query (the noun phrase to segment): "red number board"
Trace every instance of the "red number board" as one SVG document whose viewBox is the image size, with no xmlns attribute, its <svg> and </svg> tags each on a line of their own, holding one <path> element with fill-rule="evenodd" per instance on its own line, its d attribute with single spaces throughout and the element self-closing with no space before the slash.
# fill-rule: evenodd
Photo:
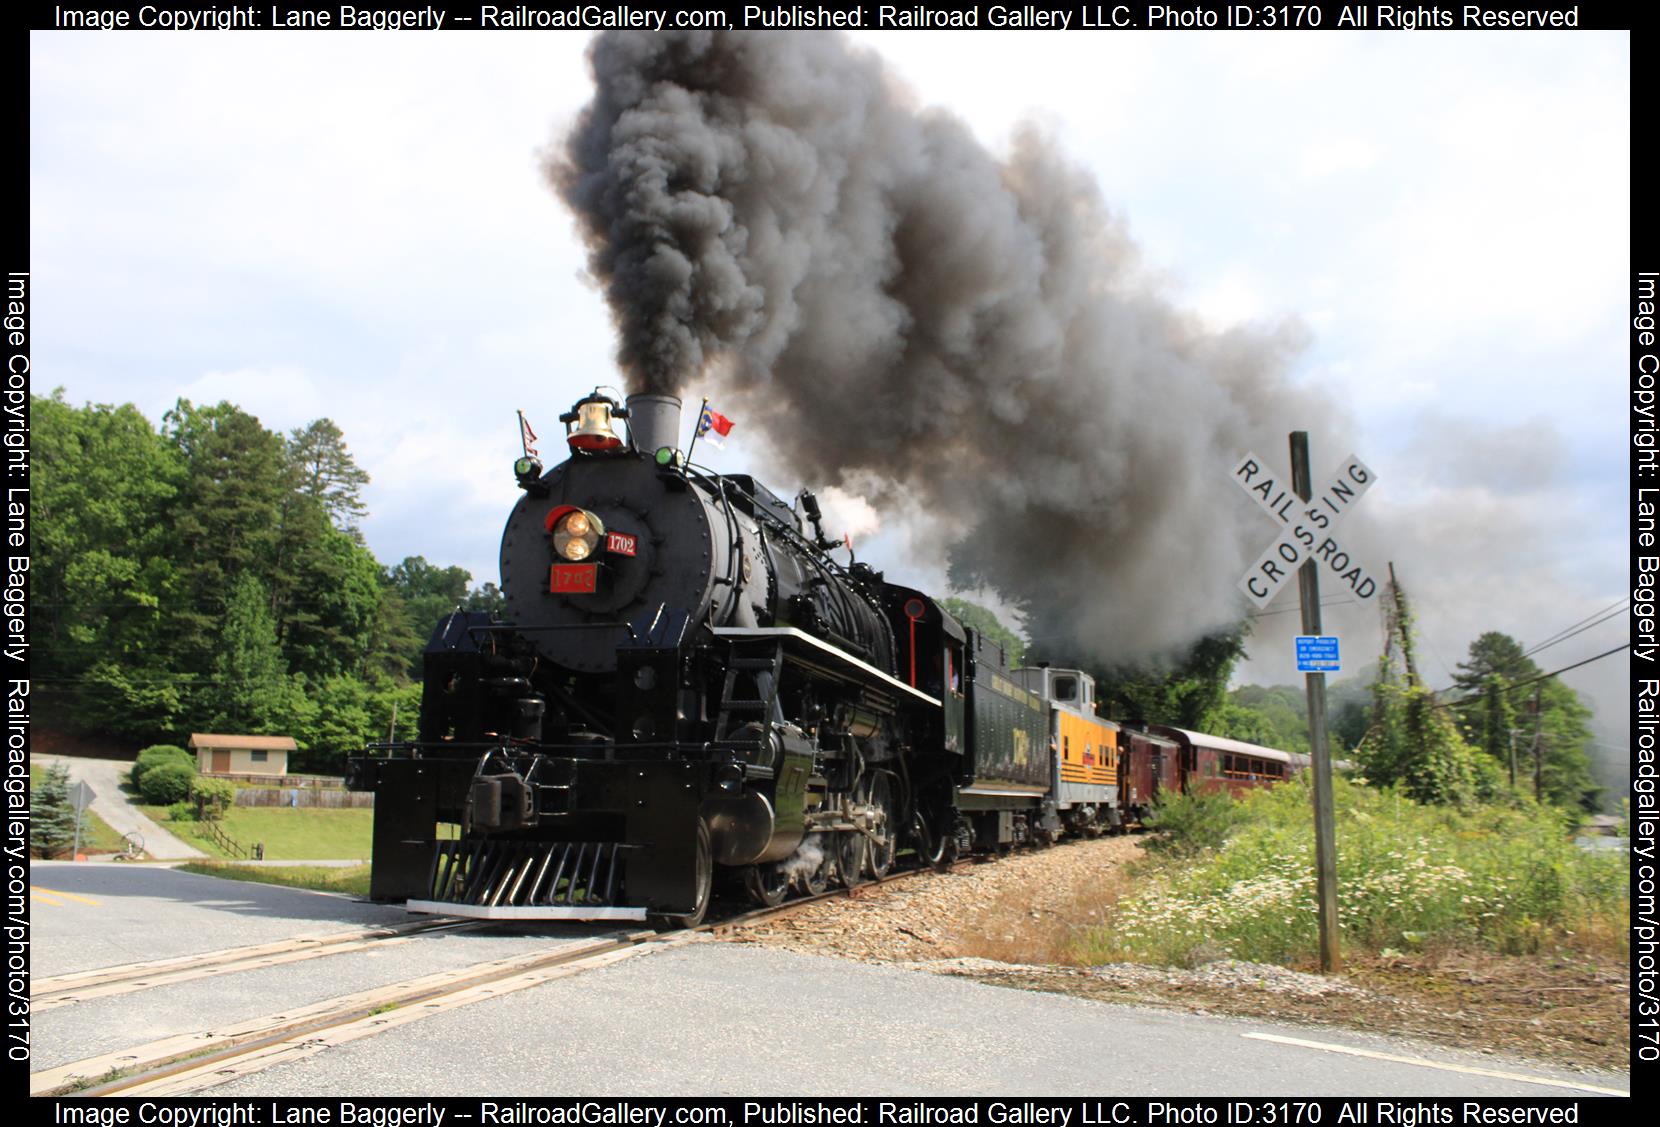
<svg viewBox="0 0 1660 1127">
<path fill-rule="evenodd" d="M 560 594 L 591 593 L 596 592 L 597 564 L 554 564 L 551 569 L 550 592 Z"/>
<path fill-rule="evenodd" d="M 607 552 L 632 557 L 637 555 L 637 539 L 634 535 L 610 531 L 607 535 Z"/>
</svg>

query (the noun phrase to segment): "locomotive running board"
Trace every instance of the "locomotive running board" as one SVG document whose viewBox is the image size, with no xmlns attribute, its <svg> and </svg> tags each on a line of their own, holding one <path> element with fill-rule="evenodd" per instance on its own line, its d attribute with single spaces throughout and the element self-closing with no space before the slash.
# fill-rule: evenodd
<svg viewBox="0 0 1660 1127">
<path fill-rule="evenodd" d="M 511 907 L 472 905 L 430 900 L 408 900 L 405 906 L 409 912 L 492 920 L 618 920 L 645 921 L 648 912 L 642 908 L 610 907 L 565 907 L 548 905 Z"/>
<path fill-rule="evenodd" d="M 941 701 L 922 692 L 842 650 L 835 647 L 794 627 L 755 628 L 728 628 L 713 628 L 712 633 L 717 637 L 739 640 L 777 639 L 810 647 L 818 655 L 832 658 L 863 676 L 875 679 L 885 686 L 934 707 L 941 707 Z"/>
</svg>

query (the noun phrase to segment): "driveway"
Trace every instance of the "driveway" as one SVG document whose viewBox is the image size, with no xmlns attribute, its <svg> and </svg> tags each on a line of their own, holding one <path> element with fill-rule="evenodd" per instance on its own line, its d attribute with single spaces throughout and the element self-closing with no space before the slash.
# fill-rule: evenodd
<svg viewBox="0 0 1660 1127">
<path fill-rule="evenodd" d="M 61 764 L 68 768 L 71 782 L 84 782 L 95 791 L 91 809 L 120 834 L 136 833 L 142 838 L 145 851 L 150 857 L 161 860 L 183 860 L 207 857 L 205 853 L 173 836 L 129 802 L 121 786 L 132 766 L 131 761 L 34 754 L 32 761 L 42 766 Z"/>
</svg>

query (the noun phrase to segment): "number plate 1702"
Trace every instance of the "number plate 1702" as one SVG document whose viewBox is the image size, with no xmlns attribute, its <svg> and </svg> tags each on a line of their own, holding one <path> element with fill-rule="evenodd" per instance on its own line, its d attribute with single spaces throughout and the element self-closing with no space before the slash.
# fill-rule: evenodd
<svg viewBox="0 0 1660 1127">
<path fill-rule="evenodd" d="M 596 592 L 597 564 L 556 564 L 551 567 L 550 592 L 563 594 L 582 593 L 592 593 Z"/>
</svg>

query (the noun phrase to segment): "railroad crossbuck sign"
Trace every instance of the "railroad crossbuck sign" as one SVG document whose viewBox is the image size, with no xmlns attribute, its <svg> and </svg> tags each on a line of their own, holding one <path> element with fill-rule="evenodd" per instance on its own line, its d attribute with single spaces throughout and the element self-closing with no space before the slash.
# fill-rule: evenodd
<svg viewBox="0 0 1660 1127">
<path fill-rule="evenodd" d="M 1362 600 L 1372 598 L 1378 589 L 1376 582 L 1334 536 L 1336 526 L 1372 484 L 1376 477 L 1357 457 L 1349 456 L 1327 486 L 1304 503 L 1292 489 L 1290 479 L 1272 471 L 1265 460 L 1248 452 L 1235 467 L 1232 477 L 1282 529 L 1281 535 L 1253 564 L 1238 585 L 1260 610 L 1266 606 L 1306 560 L 1314 559 Z"/>
</svg>

